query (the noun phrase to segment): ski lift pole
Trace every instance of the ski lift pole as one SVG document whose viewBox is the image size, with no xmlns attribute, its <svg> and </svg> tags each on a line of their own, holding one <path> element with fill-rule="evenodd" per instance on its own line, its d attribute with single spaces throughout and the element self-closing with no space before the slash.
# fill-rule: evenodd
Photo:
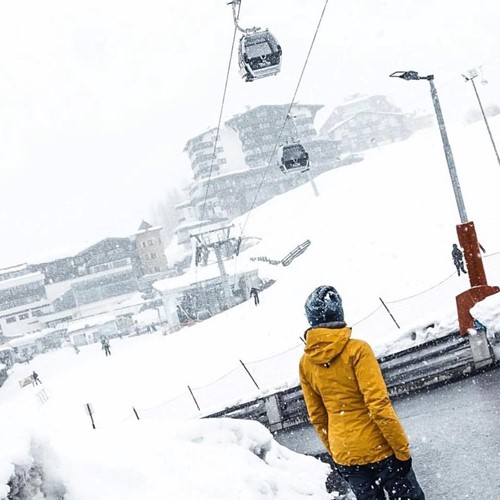
<svg viewBox="0 0 500 500">
<path fill-rule="evenodd" d="M 258 389 L 260 390 L 260 388 L 259 386 L 246 366 L 243 362 L 242 360 L 239 360 L 241 364 L 257 388 Z"/>
<path fill-rule="evenodd" d="M 306 172 L 306 174 L 311 185 L 314 193 L 315 197 L 318 197 L 320 194 L 315 183 L 310 171 L 310 169 L 309 168 Z"/>
<path fill-rule="evenodd" d="M 90 403 L 88 403 L 84 406 L 86 406 L 86 409 L 91 421 L 92 427 L 93 429 L 97 429 L 96 428 L 93 415 L 93 411 L 92 407 Z"/>
<path fill-rule="evenodd" d="M 220 245 L 214 245 L 214 251 L 216 256 L 221 278 L 221 283 L 225 298 L 227 308 L 231 308 L 234 304 L 233 295 L 230 286 L 228 282 L 228 277 L 225 268 L 221 253 Z"/>
<path fill-rule="evenodd" d="M 199 412 L 200 411 L 201 411 L 200 407 L 198 403 L 190 386 L 189 385 L 187 386 L 191 396 Z"/>
<path fill-rule="evenodd" d="M 389 309 L 383 300 L 379 296 L 379 299 L 382 304 L 394 322 L 398 328 L 399 329 L 400 329 L 400 325 L 399 325 Z"/>
<path fill-rule="evenodd" d="M 470 81 L 473 87 L 480 109 L 491 143 L 495 153 L 498 164 L 500 165 L 500 157 L 492 134 L 489 125 L 486 115 L 481 102 L 480 97 L 475 84 L 474 77 L 478 76 L 477 72 L 469 76 L 463 75 L 466 81 Z"/>
</svg>

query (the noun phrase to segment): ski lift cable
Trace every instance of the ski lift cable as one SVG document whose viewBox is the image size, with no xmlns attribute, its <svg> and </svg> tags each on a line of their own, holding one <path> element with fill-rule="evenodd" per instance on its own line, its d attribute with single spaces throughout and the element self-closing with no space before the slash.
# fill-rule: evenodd
<svg viewBox="0 0 500 500">
<path fill-rule="evenodd" d="M 235 24 L 230 54 L 227 70 L 221 105 L 218 121 L 216 135 L 214 142 L 214 146 L 212 156 L 206 188 L 204 200 L 201 213 L 200 224 L 201 228 L 201 223 L 204 219 L 208 195 L 214 163 L 219 136 L 222 120 L 223 113 L 227 91 L 228 84 L 231 67 L 231 62 L 233 58 L 234 47 L 238 28 Z M 238 17 L 239 15 L 239 8 L 238 10 Z"/>
<path fill-rule="evenodd" d="M 238 23 L 239 19 L 239 13 L 241 6 L 241 0 L 232 0 L 234 1 L 228 3 L 232 5 L 233 17 L 234 24 L 236 29 L 245 34 L 249 34 L 254 33 L 260 31 L 261 28 L 257 27 L 247 28 L 241 28 Z M 238 12 L 235 11 L 238 6 Z M 234 46 L 234 42 L 233 40 L 233 44 Z"/>
<path fill-rule="evenodd" d="M 291 114 L 307 65 L 316 39 L 328 4 L 330 0 L 326 0 L 322 11 L 312 40 L 296 87 L 290 104 L 284 120 L 279 132 L 278 137 L 268 161 L 268 163 L 263 173 L 259 184 L 246 218 L 243 224 L 240 235 L 242 235 L 247 224 L 251 213 L 255 206 L 259 194 L 274 157 L 279 146 L 280 141 L 288 119 L 290 119 Z"/>
<path fill-rule="evenodd" d="M 434 285 L 430 287 L 412 295 L 408 296 L 398 299 L 390 301 L 386 300 L 387 305 L 388 304 L 393 304 L 405 301 L 422 295 L 438 287 L 444 283 L 448 281 L 455 276 L 456 272 L 453 272 L 445 278 L 440 281 Z"/>
<path fill-rule="evenodd" d="M 288 119 L 290 119 L 292 111 L 308 62 L 324 16 L 329 0 L 325 0 L 325 2 L 311 42 L 304 64 L 295 89 L 293 96 L 284 120 L 279 132 L 277 139 L 270 156 L 266 167 L 264 170 L 253 200 L 242 227 L 240 231 L 240 238 L 242 237 L 252 211 L 254 209 L 260 192 L 274 156 L 279 146 L 280 141 Z M 234 274 L 236 274 L 238 256 L 236 256 L 234 260 L 235 261 L 234 270 Z"/>
<path fill-rule="evenodd" d="M 354 322 L 349 326 L 353 327 L 363 322 L 372 316 L 384 306 L 380 305 L 379 306 L 367 314 L 367 315 L 360 319 L 355 322 Z"/>
<path fill-rule="evenodd" d="M 231 68 L 231 64 L 233 57 L 234 49 L 238 27 L 237 23 L 241 7 L 241 0 L 238 0 L 238 11 L 236 14 L 236 8 L 233 3 L 233 10 L 235 22 L 235 26 L 232 40 L 230 53 L 222 98 L 215 138 L 211 161 L 204 199 L 200 216 L 200 225 L 197 227 L 200 229 L 205 217 L 206 206 L 212 175 L 218 142 L 226 96 Z M 195 280 L 197 283 L 197 267 L 195 267 Z"/>
</svg>

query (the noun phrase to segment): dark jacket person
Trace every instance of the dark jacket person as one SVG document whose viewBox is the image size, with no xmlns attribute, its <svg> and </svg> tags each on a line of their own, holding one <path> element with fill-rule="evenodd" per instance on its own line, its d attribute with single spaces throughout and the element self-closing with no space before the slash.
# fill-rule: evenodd
<svg viewBox="0 0 500 500">
<path fill-rule="evenodd" d="M 351 329 L 345 325 L 341 298 L 334 287 L 323 286 L 316 289 L 309 297 L 305 305 L 306 314 L 311 327 L 305 333 L 306 343 L 305 352 L 300 361 L 300 380 L 310 420 L 327 450 L 332 456 L 337 470 L 348 482 L 358 500 L 375 500 L 384 499 L 384 489 L 392 500 L 424 500 L 424 495 L 413 472 L 408 439 L 390 401 L 377 359 L 369 345 L 365 341 L 351 339 Z"/>
</svg>

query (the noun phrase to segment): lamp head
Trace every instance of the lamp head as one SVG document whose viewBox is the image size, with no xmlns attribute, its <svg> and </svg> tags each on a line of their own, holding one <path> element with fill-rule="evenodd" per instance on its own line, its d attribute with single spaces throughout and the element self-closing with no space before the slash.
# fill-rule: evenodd
<svg viewBox="0 0 500 500">
<path fill-rule="evenodd" d="M 477 68 L 473 68 L 467 71 L 462 75 L 466 81 L 472 80 L 473 79 L 479 75 Z"/>
<path fill-rule="evenodd" d="M 418 72 L 414 71 L 405 71 L 401 76 L 403 79 L 408 81 L 411 80 L 417 80 L 419 79 Z"/>
<path fill-rule="evenodd" d="M 424 77 L 419 76 L 417 71 L 409 70 L 411 71 L 397 71 L 388 76 L 392 77 L 396 77 L 401 78 L 407 81 L 414 80 L 425 80 L 423 79 L 431 80 L 434 78 L 433 75 L 429 75 Z"/>
</svg>

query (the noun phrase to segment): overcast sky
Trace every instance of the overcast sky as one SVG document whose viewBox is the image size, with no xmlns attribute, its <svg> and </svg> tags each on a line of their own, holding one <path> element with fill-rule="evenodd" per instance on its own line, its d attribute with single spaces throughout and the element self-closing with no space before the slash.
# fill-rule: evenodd
<svg viewBox="0 0 500 500">
<path fill-rule="evenodd" d="M 150 218 L 152 205 L 172 186 L 183 187 L 190 179 L 190 167 L 183 148 L 188 139 L 217 124 L 233 33 L 232 14 L 226 0 L 3 0 L 0 4 L 0 229 L 2 237 L 0 267 L 70 255 L 107 236 L 130 236 L 144 218 Z M 483 65 L 487 85 L 477 85 L 485 104 L 500 101 L 500 56 L 499 3 L 493 0 L 386 0 L 330 0 L 297 97 L 298 102 L 334 106 L 353 93 L 385 93 L 406 111 L 432 112 L 427 83 L 388 79 L 389 72 L 414 68 L 422 74 L 434 73 L 446 120 L 452 124 L 478 105 L 472 89 L 459 75 L 470 67 Z M 283 66 L 279 76 L 246 84 L 239 76 L 234 58 L 223 116 L 224 120 L 250 106 L 291 102 L 325 0 L 242 0 L 240 25 L 269 28 L 283 47 Z"/>
</svg>

